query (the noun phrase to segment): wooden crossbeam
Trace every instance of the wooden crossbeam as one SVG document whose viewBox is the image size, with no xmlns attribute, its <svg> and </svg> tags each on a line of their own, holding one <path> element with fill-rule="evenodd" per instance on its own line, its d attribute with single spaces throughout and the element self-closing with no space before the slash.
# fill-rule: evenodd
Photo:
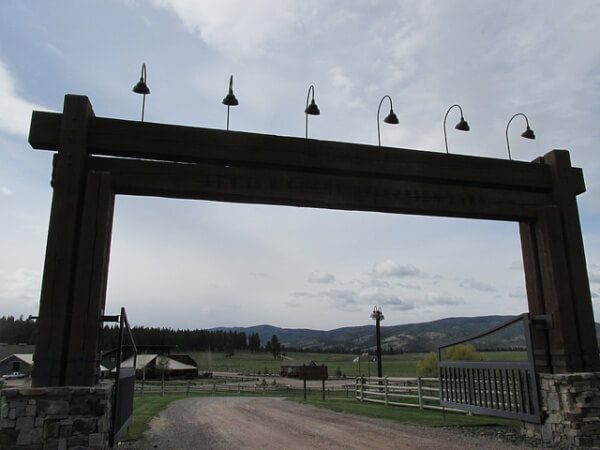
<svg viewBox="0 0 600 450">
<path fill-rule="evenodd" d="M 335 209 L 487 219 L 519 221 L 533 220 L 541 206 L 552 202 L 551 193 L 484 188 L 472 185 L 465 186 L 456 184 L 442 185 L 432 182 L 383 179 L 338 173 L 330 174 L 290 171 L 277 168 L 229 167 L 206 164 L 178 164 L 117 158 L 92 157 L 89 163 L 90 170 L 110 172 L 113 179 L 113 188 L 116 194 L 142 195 L 250 203 L 274 204 Z"/>
<path fill-rule="evenodd" d="M 341 173 L 357 176 L 400 179 L 445 184 L 473 185 L 513 190 L 550 192 L 553 187 L 549 168 L 544 164 L 395 148 L 239 132 L 94 117 L 90 119 L 87 147 L 89 154 L 177 162 L 199 162 L 233 166 L 261 167 L 265 168 L 276 167 L 290 171 L 329 173 Z M 58 150 L 57 129 L 60 125 L 62 115 L 57 113 L 34 112 L 30 131 L 29 142 L 35 149 Z M 577 168 L 572 168 L 572 176 L 578 194 L 585 191 L 582 172 Z"/>
</svg>

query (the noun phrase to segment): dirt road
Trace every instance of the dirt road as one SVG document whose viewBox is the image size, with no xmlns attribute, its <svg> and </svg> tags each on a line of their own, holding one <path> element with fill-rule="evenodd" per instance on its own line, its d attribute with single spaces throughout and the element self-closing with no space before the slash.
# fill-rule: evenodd
<svg viewBox="0 0 600 450">
<path fill-rule="evenodd" d="M 119 448 L 134 449 L 159 449 L 163 450 L 208 449 L 363 449 L 369 448 L 384 449 L 506 449 L 518 447 L 483 437 L 469 436 L 450 430 L 400 424 L 339 413 L 293 402 L 278 398 L 215 398 L 191 398 L 174 402 L 156 418 L 151 421 L 151 426 L 143 439 Z"/>
</svg>

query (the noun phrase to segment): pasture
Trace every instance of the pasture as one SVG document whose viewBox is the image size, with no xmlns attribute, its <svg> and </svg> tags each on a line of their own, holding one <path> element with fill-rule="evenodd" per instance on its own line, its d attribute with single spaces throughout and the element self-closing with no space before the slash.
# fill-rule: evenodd
<svg viewBox="0 0 600 450">
<path fill-rule="evenodd" d="M 282 359 L 274 359 L 270 353 L 263 352 L 237 351 L 232 357 L 225 357 L 223 353 L 209 352 L 194 352 L 190 354 L 198 364 L 199 371 L 218 372 L 233 372 L 241 374 L 256 374 L 261 375 L 278 374 Z M 288 352 L 284 357 L 296 360 L 312 360 L 318 365 L 324 364 L 328 366 L 329 376 L 335 376 L 338 369 L 341 374 L 350 378 L 358 376 L 377 376 L 377 362 L 368 362 L 375 356 L 361 357 L 360 364 L 352 361 L 359 355 L 351 354 L 298 352 Z M 426 353 L 405 353 L 405 354 L 382 355 L 383 375 L 393 377 L 417 377 L 416 364 L 424 357 Z M 526 359 L 526 353 L 521 351 L 511 352 L 485 352 L 488 359 L 505 361 L 512 360 L 521 361 Z"/>
</svg>

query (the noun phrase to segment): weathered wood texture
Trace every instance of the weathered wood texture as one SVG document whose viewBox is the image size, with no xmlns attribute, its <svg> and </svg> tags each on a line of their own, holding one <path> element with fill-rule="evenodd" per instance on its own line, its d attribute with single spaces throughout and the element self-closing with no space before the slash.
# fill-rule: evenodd
<svg viewBox="0 0 600 450">
<path fill-rule="evenodd" d="M 44 386 L 65 385 L 65 360 L 69 342 L 74 277 L 79 240 L 79 231 L 83 200 L 83 187 L 86 172 L 88 120 L 94 114 L 90 104 L 86 97 L 66 96 L 60 127 L 55 131 L 59 149 L 55 156 L 52 183 L 54 189 L 41 291 L 39 317 L 37 322 L 38 332 L 32 380 L 34 386 Z"/>
<path fill-rule="evenodd" d="M 568 152 L 556 150 L 531 163 L 440 153 L 149 123 L 94 117 L 87 97 L 66 96 L 64 114 L 33 112 L 29 141 L 34 148 L 58 151 L 54 163 L 54 191 L 40 308 L 40 326 L 34 383 L 38 385 L 59 385 L 67 381 L 89 383 L 94 377 L 90 373 L 105 294 L 114 194 L 142 195 L 426 215 L 519 221 L 530 311 L 532 315 L 551 314 L 555 325 L 551 330 L 534 330 L 533 339 L 541 371 L 568 372 L 600 369 L 585 258 L 575 195 L 586 191 L 581 169 L 571 167 Z"/>
<path fill-rule="evenodd" d="M 123 194 L 144 195 L 251 203 L 261 203 L 365 211 L 508 220 L 529 220 L 535 218 L 539 207 L 552 201 L 550 193 L 536 192 L 453 184 L 437 184 L 431 180 L 426 181 L 385 178 L 339 173 L 322 173 L 294 171 L 276 168 L 220 166 L 203 163 L 193 164 L 182 164 L 114 158 L 101 158 L 93 157 L 89 165 L 97 170 L 109 171 L 113 175 L 115 192 Z"/>
<path fill-rule="evenodd" d="M 553 183 L 553 197 L 560 213 L 560 219 L 563 231 L 562 238 L 565 248 L 565 255 L 568 272 L 568 286 L 573 303 L 573 311 L 576 326 L 575 331 L 578 337 L 580 356 L 582 360 L 582 371 L 600 371 L 596 331 L 593 321 L 594 315 L 591 298 L 591 292 L 580 222 L 576 198 L 576 193 L 580 191 L 582 178 L 572 178 L 571 163 L 569 153 L 565 151 L 554 151 L 544 156 L 544 162 L 549 165 Z"/>
<path fill-rule="evenodd" d="M 111 236 L 114 206 L 114 197 L 110 173 L 89 171 L 88 172 L 82 216 L 80 239 L 78 251 L 74 290 L 74 300 L 72 308 L 65 383 L 69 385 L 93 385 L 99 376 L 98 342 L 101 323 L 99 318 L 103 315 L 106 293 Z"/>
<path fill-rule="evenodd" d="M 427 182 L 450 185 L 454 184 L 528 191 L 550 192 L 553 186 L 549 167 L 543 164 L 533 164 L 525 162 L 384 147 L 248 133 L 119 120 L 104 118 L 93 118 L 90 123 L 88 150 L 90 154 L 151 160 L 214 164 L 223 166 L 277 168 L 292 172 L 336 174 L 387 179 Z M 56 150 L 57 145 L 55 129 L 61 121 L 61 114 L 34 112 L 29 141 L 33 147 L 39 149 Z M 573 167 L 571 178 L 577 181 L 582 193 L 584 189 L 581 170 Z"/>
<path fill-rule="evenodd" d="M 531 317 L 541 316 L 548 313 L 547 312 L 543 294 L 540 261 L 538 255 L 538 247 L 534 222 L 521 222 L 519 226 L 521 241 L 527 295 L 529 311 Z M 550 353 L 550 345 L 548 339 L 548 331 L 538 327 L 532 327 L 531 332 L 534 351 L 536 370 L 541 373 L 552 373 L 552 368 Z"/>
</svg>

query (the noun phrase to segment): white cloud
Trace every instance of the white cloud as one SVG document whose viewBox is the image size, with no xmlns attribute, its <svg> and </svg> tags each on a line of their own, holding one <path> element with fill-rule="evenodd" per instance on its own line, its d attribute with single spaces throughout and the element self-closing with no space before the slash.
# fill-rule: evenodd
<svg viewBox="0 0 600 450">
<path fill-rule="evenodd" d="M 4 304 L 5 313 L 9 313 L 19 315 L 23 313 L 35 313 L 35 309 L 39 301 L 41 282 L 41 274 L 35 271 L 22 268 L 18 268 L 11 271 L 0 271 L 0 304 Z"/>
<path fill-rule="evenodd" d="M 326 284 L 335 282 L 336 280 L 335 276 L 330 273 L 326 272 L 317 271 L 310 273 L 308 280 L 309 283 L 315 283 Z"/>
<path fill-rule="evenodd" d="M 236 0 L 221 0 L 217 2 L 199 2 L 195 0 L 153 0 L 156 6 L 173 11 L 189 31 L 200 36 L 205 43 L 232 56 L 245 57 L 262 53 L 271 42 L 284 41 L 309 22 L 316 12 L 318 2 L 303 0 L 288 0 L 284 2 L 275 2 L 268 0 L 242 1 Z"/>
<path fill-rule="evenodd" d="M 497 292 L 497 288 L 492 285 L 488 283 L 479 281 L 472 279 L 465 279 L 460 283 L 459 287 L 469 288 L 477 291 L 486 292 Z"/>
<path fill-rule="evenodd" d="M 13 134 L 26 135 L 29 129 L 32 111 L 35 110 L 44 109 L 37 105 L 23 100 L 19 95 L 14 80 L 5 64 L 0 60 L 0 99 L 0 130 Z"/>
<path fill-rule="evenodd" d="M 13 191 L 8 188 L 9 187 L 4 186 L 0 186 L 0 194 L 4 195 L 5 196 L 9 196 L 13 195 Z"/>
<path fill-rule="evenodd" d="M 416 267 L 410 264 L 402 265 L 392 260 L 388 260 L 378 263 L 373 266 L 372 273 L 374 277 L 392 277 L 401 278 L 415 276 L 421 274 L 420 270 Z"/>
<path fill-rule="evenodd" d="M 429 292 L 425 298 L 420 298 L 414 302 L 419 305 L 430 306 L 449 306 L 465 304 L 466 303 L 464 298 L 450 295 L 446 294 L 440 294 L 433 292 Z"/>
</svg>

